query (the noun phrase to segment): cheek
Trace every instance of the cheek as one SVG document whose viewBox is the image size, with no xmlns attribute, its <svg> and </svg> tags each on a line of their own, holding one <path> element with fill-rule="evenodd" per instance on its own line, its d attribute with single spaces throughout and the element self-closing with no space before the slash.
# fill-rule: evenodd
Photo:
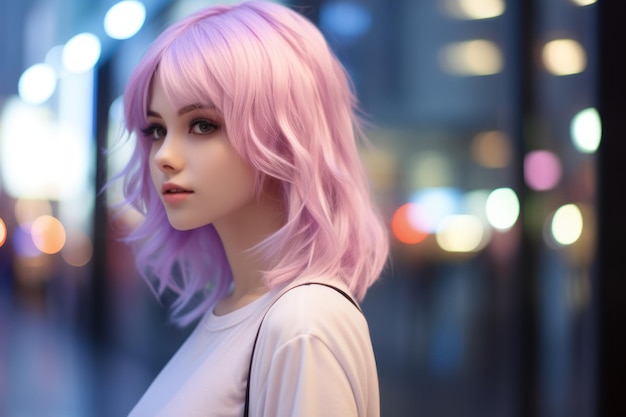
<svg viewBox="0 0 626 417">
<path fill-rule="evenodd" d="M 233 161 L 233 167 L 237 166 L 238 180 L 243 192 L 245 190 L 249 195 L 254 196 L 255 192 L 256 178 L 256 170 L 237 155 L 236 157 L 236 161 L 237 162 Z"/>
<path fill-rule="evenodd" d="M 243 199 L 250 200 L 254 199 L 255 193 L 255 176 L 253 171 L 249 166 L 244 166 L 241 170 L 238 184 L 240 188 L 241 194 Z"/>
<path fill-rule="evenodd" d="M 254 195 L 255 181 L 255 170 L 241 158 L 231 146 L 227 145 L 225 141 L 220 143 L 213 151 L 204 155 L 211 155 L 210 161 L 203 161 L 209 171 L 206 178 L 211 178 L 219 184 L 223 190 L 242 197 L 248 195 Z"/>
<path fill-rule="evenodd" d="M 153 156 L 152 152 L 151 152 L 148 157 L 149 158 L 147 162 L 150 175 L 153 185 L 157 186 L 157 180 L 159 177 L 160 171 L 156 165 L 155 165 Z"/>
<path fill-rule="evenodd" d="M 226 159 L 218 171 L 213 173 L 213 178 L 215 178 L 219 187 L 225 195 L 236 200 L 245 201 L 252 199 L 255 194 L 255 179 L 254 172 L 252 168 L 244 164 L 241 160 L 233 158 L 229 158 L 228 163 Z"/>
</svg>

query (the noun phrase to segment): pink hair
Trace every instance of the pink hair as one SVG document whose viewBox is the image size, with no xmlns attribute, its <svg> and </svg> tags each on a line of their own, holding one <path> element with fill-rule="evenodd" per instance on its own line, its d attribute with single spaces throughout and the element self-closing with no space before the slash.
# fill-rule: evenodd
<svg viewBox="0 0 626 417">
<path fill-rule="evenodd" d="M 363 137 L 356 113 L 356 99 L 344 70 L 315 26 L 303 17 L 283 6 L 268 2 L 253 1 L 234 6 L 221 6 L 204 9 L 171 26 L 157 38 L 130 77 L 124 96 L 126 130 L 139 136 L 146 124 L 151 82 L 157 69 L 167 94 L 178 107 L 192 103 L 216 105 L 223 114 L 229 139 L 236 150 L 258 173 L 258 187 L 268 178 L 281 185 L 287 221 L 283 227 L 255 248 L 273 262 L 273 267 L 264 273 L 265 284 L 270 288 L 299 279 L 314 279 L 321 276 L 340 278 L 360 301 L 380 274 L 388 255 L 388 238 L 386 229 L 370 200 L 370 192 L 355 140 Z M 144 222 L 125 239 L 135 244 L 139 269 L 158 294 L 170 291 L 177 297 L 172 309 L 175 320 L 184 325 L 200 316 L 226 293 L 232 282 L 230 270 L 218 235 L 212 225 L 189 231 L 177 231 L 170 226 L 149 174 L 149 140 L 138 140 L 133 156 L 123 172 L 126 202 L 146 215 Z"/>
</svg>

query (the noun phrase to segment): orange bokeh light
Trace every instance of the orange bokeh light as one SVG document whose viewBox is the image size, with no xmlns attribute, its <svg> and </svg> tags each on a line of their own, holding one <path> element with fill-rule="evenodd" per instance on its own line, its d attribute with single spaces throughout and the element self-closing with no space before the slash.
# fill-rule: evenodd
<svg viewBox="0 0 626 417">
<path fill-rule="evenodd" d="M 65 245 L 66 235 L 65 229 L 60 221 L 52 216 L 48 215 L 44 215 L 37 218 L 32 225 L 31 231 L 33 242 L 40 251 L 47 254 L 54 254 L 60 251 L 63 247 Z"/>
<path fill-rule="evenodd" d="M 391 225 L 393 234 L 400 242 L 408 244 L 416 244 L 421 242 L 426 239 L 428 233 L 418 229 L 411 223 L 410 216 L 411 209 L 413 208 L 414 204 L 408 203 L 399 207 L 394 214 L 392 218 Z"/>
<path fill-rule="evenodd" d="M 3 220 L 0 217 L 0 248 L 6 242 L 7 234 L 8 233 L 7 230 L 6 226 Z"/>
</svg>

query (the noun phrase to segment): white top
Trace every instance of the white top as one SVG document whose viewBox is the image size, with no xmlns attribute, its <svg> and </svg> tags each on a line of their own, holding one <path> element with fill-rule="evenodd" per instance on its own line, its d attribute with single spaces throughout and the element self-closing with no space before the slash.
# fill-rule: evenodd
<svg viewBox="0 0 626 417">
<path fill-rule="evenodd" d="M 270 308 L 264 321 L 255 352 L 252 370 L 249 417 L 334 417 L 379 417 L 379 396 L 377 372 L 368 328 L 364 317 L 346 298 L 333 289 L 320 285 L 310 285 L 295 288 L 286 293 Z M 190 336 L 161 372 L 128 417 L 219 417 L 243 417 L 246 383 L 253 341 L 264 313 L 281 292 L 269 292 L 251 303 L 222 317 L 207 313 Z M 347 292 L 341 282 L 332 284 Z"/>
</svg>

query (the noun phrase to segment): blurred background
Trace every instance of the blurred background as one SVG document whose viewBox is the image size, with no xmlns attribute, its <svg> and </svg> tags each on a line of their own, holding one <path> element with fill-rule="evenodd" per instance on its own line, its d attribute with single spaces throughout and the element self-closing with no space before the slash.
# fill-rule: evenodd
<svg viewBox="0 0 626 417">
<path fill-rule="evenodd" d="M 363 154 L 392 239 L 392 259 L 380 282 L 370 290 L 363 306 L 370 325 L 379 368 L 383 417 L 405 416 L 584 417 L 626 415 L 620 384 L 623 380 L 625 267 L 619 256 L 625 230 L 622 157 L 625 153 L 620 121 L 624 116 L 623 3 L 589 0 L 299 0 L 288 2 L 318 25 L 354 79 L 364 111 L 373 124 L 368 133 L 376 149 Z M 117 2 L 113 0 L 1 0 L 0 5 L 0 417 L 125 416 L 189 331 L 168 324 L 166 311 L 135 272 L 132 255 L 116 238 L 139 220 L 129 215 L 112 220 L 112 205 L 120 198 L 117 188 L 99 195 L 102 185 L 124 162 L 127 152 L 122 146 L 105 159 L 103 152 L 120 135 L 120 97 L 129 74 L 148 44 L 170 23 L 198 9 L 216 3 L 209 0 L 154 0 Z"/>
</svg>

